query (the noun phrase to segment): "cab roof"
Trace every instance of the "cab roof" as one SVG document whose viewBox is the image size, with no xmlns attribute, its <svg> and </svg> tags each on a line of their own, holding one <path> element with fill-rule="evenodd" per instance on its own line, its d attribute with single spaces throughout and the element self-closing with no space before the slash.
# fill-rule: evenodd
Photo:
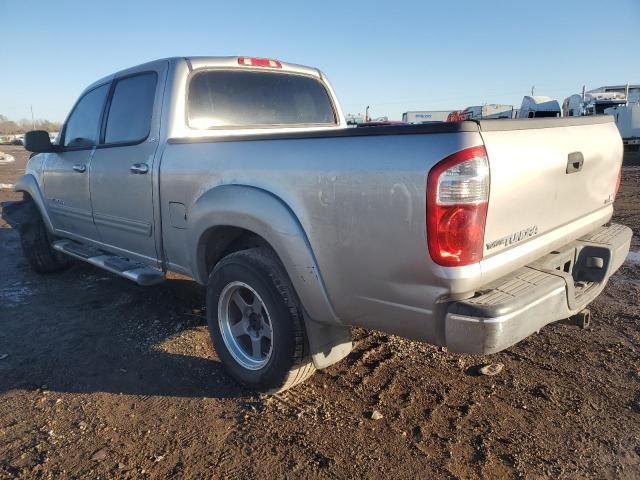
<svg viewBox="0 0 640 480">
<path fill-rule="evenodd" d="M 135 71 L 139 71 L 145 67 L 151 67 L 163 62 L 167 62 L 171 64 L 175 64 L 179 62 L 186 62 L 190 70 L 213 68 L 231 68 L 256 70 L 277 71 L 295 73 L 313 76 L 317 78 L 324 78 L 318 69 L 310 67 L 273 59 L 257 59 L 257 57 L 237 56 L 190 56 L 188 57 L 168 57 L 147 62 L 124 69 L 103 77 L 89 85 L 85 90 L 86 91 L 108 82 L 114 78 L 126 75 Z M 278 64 L 279 68 L 273 68 L 262 66 L 246 65 L 241 63 L 241 59 L 251 59 L 271 61 Z"/>
</svg>

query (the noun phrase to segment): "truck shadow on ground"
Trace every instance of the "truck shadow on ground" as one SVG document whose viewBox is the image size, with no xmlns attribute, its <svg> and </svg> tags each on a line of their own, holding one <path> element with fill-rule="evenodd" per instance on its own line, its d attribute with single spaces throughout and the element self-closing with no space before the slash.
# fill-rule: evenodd
<svg viewBox="0 0 640 480">
<path fill-rule="evenodd" d="M 226 374 L 211 345 L 204 316 L 204 290 L 190 280 L 172 279 L 157 287 L 140 287 L 128 281 L 84 264 L 77 264 L 64 273 L 42 276 L 32 272 L 21 254 L 17 231 L 0 227 L 0 322 L 0 393 L 16 389 L 44 389 L 57 392 L 84 393 L 102 392 L 118 394 L 160 396 L 230 398 L 251 395 Z"/>
</svg>

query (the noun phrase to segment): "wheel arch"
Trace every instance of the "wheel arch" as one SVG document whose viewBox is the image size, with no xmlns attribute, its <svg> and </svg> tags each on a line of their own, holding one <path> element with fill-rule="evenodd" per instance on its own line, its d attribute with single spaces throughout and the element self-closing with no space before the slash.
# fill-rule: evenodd
<svg viewBox="0 0 640 480">
<path fill-rule="evenodd" d="M 27 200 L 26 195 L 33 201 L 37 208 L 47 229 L 51 233 L 55 232 L 46 205 L 45 199 L 41 191 L 37 181 L 34 175 L 27 173 L 18 178 L 15 184 L 14 190 L 17 192 L 22 192 L 25 196 L 25 200 Z"/>
<path fill-rule="evenodd" d="M 224 256 L 235 251 L 258 246 L 265 246 L 271 249 L 284 267 L 302 304 L 305 325 L 314 363 L 317 368 L 324 368 L 338 361 L 348 354 L 351 349 L 351 338 L 350 329 L 342 324 L 332 306 L 318 266 L 304 229 L 294 213 L 283 200 L 270 192 L 252 186 L 234 185 L 223 185 L 206 191 L 194 204 L 187 217 L 187 235 L 191 256 L 191 270 L 196 281 L 205 285 L 211 268 Z"/>
<path fill-rule="evenodd" d="M 282 200 L 271 193 L 255 187 L 239 185 L 223 185 L 212 189 L 200 196 L 187 215 L 187 236 L 192 256 L 191 261 L 191 269 L 194 273 L 194 278 L 200 283 L 205 284 L 212 267 L 211 262 L 220 258 L 237 241 L 246 241 L 251 237 L 257 242 L 263 242 L 273 250 L 284 266 L 296 291 L 308 312 L 309 316 L 317 321 L 329 323 L 339 323 L 329 299 L 318 266 L 303 228 L 295 215 Z"/>
</svg>

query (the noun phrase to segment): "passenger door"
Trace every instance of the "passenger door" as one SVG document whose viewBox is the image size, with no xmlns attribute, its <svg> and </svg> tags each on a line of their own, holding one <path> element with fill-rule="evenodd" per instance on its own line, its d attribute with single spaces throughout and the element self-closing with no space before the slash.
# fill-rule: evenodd
<svg viewBox="0 0 640 480">
<path fill-rule="evenodd" d="M 87 239 L 97 240 L 97 231 L 92 218 L 89 172 L 91 156 L 98 141 L 103 110 L 108 95 L 110 84 L 105 83 L 85 93 L 77 102 L 63 128 L 59 148 L 56 152 L 47 154 L 44 172 L 44 193 L 54 228 L 65 236 L 76 237 L 80 240 Z"/>
<path fill-rule="evenodd" d="M 102 138 L 93 156 L 91 164 L 91 190 L 94 219 L 101 241 L 122 255 L 152 264 L 156 264 L 158 257 L 155 242 L 153 192 L 153 173 L 154 159 L 158 144 L 162 98 L 162 89 L 158 87 L 164 77 L 164 67 L 157 70 L 140 72 L 114 79 L 103 127 Z"/>
</svg>

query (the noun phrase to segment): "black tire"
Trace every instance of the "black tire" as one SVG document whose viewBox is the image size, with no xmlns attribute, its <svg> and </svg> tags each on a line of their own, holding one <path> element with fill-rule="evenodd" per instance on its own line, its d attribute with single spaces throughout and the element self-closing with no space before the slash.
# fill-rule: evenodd
<svg viewBox="0 0 640 480">
<path fill-rule="evenodd" d="M 28 210 L 28 214 L 25 221 L 20 224 L 19 231 L 23 253 L 33 270 L 39 273 L 52 273 L 62 271 L 68 268 L 71 264 L 71 259 L 63 254 L 53 249 L 51 245 L 54 239 L 49 233 L 35 204 L 31 201 L 26 201 L 29 202 L 25 206 Z"/>
<path fill-rule="evenodd" d="M 237 381 L 252 390 L 265 393 L 276 393 L 290 388 L 309 378 L 315 371 L 310 355 L 299 301 L 285 270 L 277 258 L 268 248 L 254 248 L 233 253 L 222 259 L 215 267 L 209 277 L 207 288 L 207 319 L 212 342 L 228 373 Z M 218 317 L 218 308 L 221 295 L 226 287 L 235 282 L 241 282 L 251 287 L 259 296 L 269 314 L 272 335 L 270 356 L 263 367 L 253 370 L 245 367 L 234 358 L 223 338 Z"/>
</svg>

